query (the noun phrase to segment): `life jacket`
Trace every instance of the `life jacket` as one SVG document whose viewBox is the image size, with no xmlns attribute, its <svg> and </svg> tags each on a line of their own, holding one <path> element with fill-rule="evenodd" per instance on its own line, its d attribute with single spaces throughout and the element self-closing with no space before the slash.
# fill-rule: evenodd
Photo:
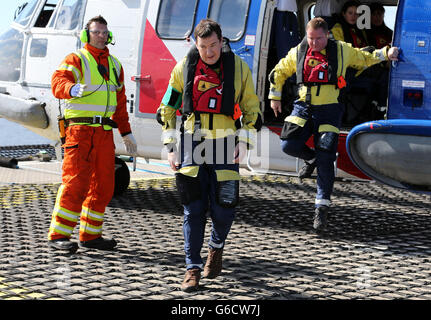
<svg viewBox="0 0 431 320">
<path fill-rule="evenodd" d="M 376 47 L 378 49 L 380 49 L 390 44 L 391 40 L 389 40 L 383 35 L 375 35 Z"/>
<path fill-rule="evenodd" d="M 380 49 L 386 46 L 386 45 L 390 45 L 392 40 L 392 31 L 384 25 L 377 27 L 373 27 L 372 29 L 368 30 L 368 39 L 370 40 L 370 44 L 374 46 L 378 49 Z"/>
<path fill-rule="evenodd" d="M 235 58 L 227 44 L 222 49 L 220 65 L 220 74 L 218 74 L 210 67 L 203 62 L 196 47 L 192 47 L 187 56 L 184 71 L 184 83 L 183 106 L 183 113 L 190 114 L 194 112 L 201 113 L 213 113 L 222 114 L 230 116 L 234 116 L 234 86 Z"/>
<path fill-rule="evenodd" d="M 311 82 L 315 83 L 319 82 L 326 83 L 328 82 L 328 65 L 327 56 L 321 53 L 316 51 L 312 51 L 312 49 L 308 48 L 305 60 L 304 67 L 304 82 L 307 83 Z"/>
<path fill-rule="evenodd" d="M 343 30 L 344 42 L 351 43 L 354 47 L 358 48 L 362 48 L 367 46 L 367 38 L 364 31 L 354 27 L 345 22 L 342 22 L 341 25 Z"/>
<path fill-rule="evenodd" d="M 337 77 L 338 59 L 337 44 L 335 40 L 328 39 L 328 43 L 326 47 L 326 55 L 324 55 L 319 52 L 315 52 L 311 56 L 311 50 L 308 45 L 307 38 L 304 37 L 297 51 L 297 65 L 296 76 L 298 85 L 303 84 L 309 86 L 324 84 L 333 84 L 337 85 L 338 81 Z"/>
<path fill-rule="evenodd" d="M 222 102 L 223 84 L 222 77 L 223 79 L 223 63 L 220 64 L 220 75 L 207 65 L 200 59 L 199 60 L 196 67 L 193 88 L 193 107 L 194 111 L 208 113 L 221 113 Z"/>
</svg>

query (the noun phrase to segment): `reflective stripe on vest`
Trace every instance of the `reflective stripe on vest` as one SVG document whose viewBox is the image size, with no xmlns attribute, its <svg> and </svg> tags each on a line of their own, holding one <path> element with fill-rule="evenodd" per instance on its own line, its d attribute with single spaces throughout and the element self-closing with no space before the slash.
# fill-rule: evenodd
<svg viewBox="0 0 431 320">
<path fill-rule="evenodd" d="M 81 59 L 82 73 L 81 84 L 87 84 L 82 98 L 74 98 L 66 100 L 65 118 L 84 117 L 92 117 L 96 115 L 107 117 L 111 117 L 116 110 L 117 100 L 116 93 L 121 87 L 117 80 L 120 76 L 121 64 L 114 56 L 108 56 L 109 70 L 109 78 L 108 83 L 98 71 L 98 65 L 96 61 L 89 51 L 84 48 L 75 53 Z"/>
</svg>

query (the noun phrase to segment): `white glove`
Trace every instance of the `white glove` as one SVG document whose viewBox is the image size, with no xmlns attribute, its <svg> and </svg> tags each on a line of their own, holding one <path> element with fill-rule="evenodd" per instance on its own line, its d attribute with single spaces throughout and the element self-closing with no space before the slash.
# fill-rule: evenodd
<svg viewBox="0 0 431 320">
<path fill-rule="evenodd" d="M 128 153 L 131 155 L 136 156 L 137 154 L 137 143 L 132 133 L 122 137 L 124 144 L 126 148 L 127 153 Z"/>
<path fill-rule="evenodd" d="M 70 93 L 70 95 L 73 97 L 82 97 L 85 87 L 86 89 L 86 84 L 76 84 L 71 88 Z"/>
<path fill-rule="evenodd" d="M 177 151 L 173 151 L 168 153 L 168 161 L 172 170 L 175 171 L 177 171 L 180 164 L 178 160 L 178 155 Z"/>
</svg>

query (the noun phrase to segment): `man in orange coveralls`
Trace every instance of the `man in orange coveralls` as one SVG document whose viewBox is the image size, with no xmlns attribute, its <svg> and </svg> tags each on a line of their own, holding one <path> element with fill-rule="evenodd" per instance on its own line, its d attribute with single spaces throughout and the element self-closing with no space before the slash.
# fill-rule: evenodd
<svg viewBox="0 0 431 320">
<path fill-rule="evenodd" d="M 58 192 L 48 236 L 49 245 L 57 250 L 73 253 L 78 249 L 78 244 L 69 240 L 80 217 L 79 241 L 82 247 L 110 250 L 118 244 L 115 240 L 102 238 L 102 227 L 105 209 L 112 197 L 114 189 L 115 167 L 115 149 L 112 128 L 118 128 L 128 153 L 136 156 L 137 145 L 131 131 L 126 106 L 126 98 L 124 84 L 124 71 L 119 61 L 110 54 L 106 45 L 112 41 L 112 33 L 108 30 L 106 20 L 100 15 L 89 20 L 85 29 L 81 33 L 81 41 L 86 43 L 84 48 L 67 56 L 52 76 L 52 90 L 55 97 L 66 101 L 64 116 L 66 124 L 66 139 L 63 145 L 64 151 L 62 182 Z"/>
</svg>

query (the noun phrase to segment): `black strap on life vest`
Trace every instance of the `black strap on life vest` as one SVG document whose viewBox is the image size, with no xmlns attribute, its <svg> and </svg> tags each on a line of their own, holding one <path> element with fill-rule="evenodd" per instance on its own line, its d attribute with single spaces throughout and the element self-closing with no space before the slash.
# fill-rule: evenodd
<svg viewBox="0 0 431 320">
<path fill-rule="evenodd" d="M 221 55 L 221 62 L 223 65 L 223 79 L 221 79 L 223 83 L 222 104 L 220 113 L 230 116 L 234 116 L 234 97 L 235 93 L 234 88 L 235 66 L 235 57 L 228 43 L 229 39 L 223 38 L 224 42 Z M 183 110 L 184 114 L 190 114 L 194 112 L 193 99 L 193 88 L 195 73 L 197 64 L 200 58 L 199 53 L 195 45 L 190 50 L 187 55 L 184 71 L 184 83 L 183 106 Z"/>
<path fill-rule="evenodd" d="M 327 84 L 333 84 L 337 85 L 338 54 L 337 49 L 337 40 L 328 39 L 328 43 L 326 47 L 326 54 L 328 61 L 328 80 Z M 305 83 L 303 78 L 304 72 L 304 65 L 306 56 L 309 46 L 308 47 L 307 37 L 304 37 L 298 48 L 297 53 L 297 68 L 296 72 L 297 84 L 299 85 L 303 84 L 309 86 L 326 84 L 322 82 L 314 83 L 309 82 Z"/>
<path fill-rule="evenodd" d="M 343 20 L 341 23 L 340 23 L 342 27 L 344 40 L 342 41 L 352 44 L 352 46 L 355 46 L 354 40 L 351 33 L 353 29 L 357 37 L 362 41 L 363 41 L 363 47 L 367 46 L 367 38 L 366 33 L 358 28 L 353 27 Z"/>
<path fill-rule="evenodd" d="M 340 22 L 343 32 L 343 41 L 350 44 L 354 45 L 353 36 L 352 38 L 351 31 L 351 26 L 349 26 L 346 22 L 342 21 L 343 22 Z"/>
</svg>

